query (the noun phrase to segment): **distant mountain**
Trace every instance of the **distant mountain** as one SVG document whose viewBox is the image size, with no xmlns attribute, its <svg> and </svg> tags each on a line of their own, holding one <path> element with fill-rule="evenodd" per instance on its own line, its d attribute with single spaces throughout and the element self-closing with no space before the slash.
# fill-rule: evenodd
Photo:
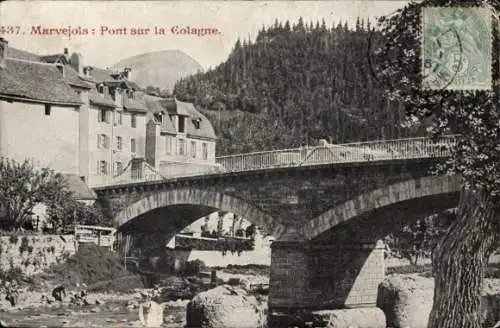
<svg viewBox="0 0 500 328">
<path fill-rule="evenodd" d="M 196 73 L 202 70 L 202 66 L 195 60 L 180 50 L 167 50 L 162 51 L 146 53 L 124 59 L 113 65 L 111 69 L 122 69 L 126 67 L 132 68 L 132 79 L 142 87 L 153 86 L 172 91 L 175 84 L 179 79 Z"/>
</svg>

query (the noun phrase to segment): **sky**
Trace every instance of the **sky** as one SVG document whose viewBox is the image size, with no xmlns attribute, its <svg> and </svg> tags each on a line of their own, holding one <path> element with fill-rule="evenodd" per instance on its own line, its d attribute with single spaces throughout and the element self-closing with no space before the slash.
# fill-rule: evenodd
<svg viewBox="0 0 500 328">
<path fill-rule="evenodd" d="M 183 51 L 201 64 L 204 69 L 215 66 L 226 60 L 237 38 L 254 40 L 260 28 L 274 24 L 274 20 L 296 22 L 301 15 L 305 22 L 323 20 L 330 26 L 344 20 L 353 26 L 357 16 L 367 18 L 374 22 L 376 17 L 393 12 L 406 3 L 401 1 L 357 0 L 338 0 L 334 1 L 156 1 L 35 1 L 6 1 L 0 3 L 0 33 L 13 47 L 39 54 L 48 54 L 61 53 L 65 47 L 71 52 L 77 51 L 83 55 L 84 65 L 90 65 L 104 68 L 112 65 L 122 59 L 147 52 L 175 49 Z M 209 28 L 213 34 L 202 36 L 177 34 L 187 27 L 194 28 Z M 148 35 L 132 35 L 132 29 L 150 28 Z M 165 34 L 159 35 L 155 34 L 155 27 L 164 27 Z M 76 31 L 74 35 L 68 36 L 64 28 Z M 44 29 L 54 29 L 50 35 L 41 33 Z M 2 26 L 6 29 L 13 27 L 6 33 L 1 31 Z M 58 35 L 56 31 L 67 35 Z"/>
</svg>

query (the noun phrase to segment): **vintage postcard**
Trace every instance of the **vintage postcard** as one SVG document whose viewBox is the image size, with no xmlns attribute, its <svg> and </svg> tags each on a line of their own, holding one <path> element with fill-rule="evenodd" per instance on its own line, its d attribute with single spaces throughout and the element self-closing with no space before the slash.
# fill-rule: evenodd
<svg viewBox="0 0 500 328">
<path fill-rule="evenodd" d="M 499 5 L 497 1 L 384 1 L 380 0 L 291 1 L 5 1 L 0 3 L 0 327 L 68 327 L 277 328 L 300 327 L 455 328 L 500 327 L 500 227 L 500 192 Z"/>
</svg>

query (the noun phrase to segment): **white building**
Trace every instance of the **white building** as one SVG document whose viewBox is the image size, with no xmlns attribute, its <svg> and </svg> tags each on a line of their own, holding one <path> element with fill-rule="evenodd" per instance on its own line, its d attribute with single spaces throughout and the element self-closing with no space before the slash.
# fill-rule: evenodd
<svg viewBox="0 0 500 328">
<path fill-rule="evenodd" d="M 215 150 L 216 136 L 212 125 L 205 116 L 195 109 L 193 104 L 180 101 L 174 98 L 167 99 L 144 95 L 143 98 L 149 110 L 146 138 L 146 161 L 151 165 L 157 168 L 163 176 L 186 175 L 207 172 L 216 172 L 218 166 L 215 162 Z"/>
<path fill-rule="evenodd" d="M 0 155 L 21 162 L 30 158 L 36 166 L 47 166 L 61 173 L 79 174 L 79 137 L 78 130 L 81 101 L 79 95 L 63 80 L 64 65 L 42 62 L 38 56 L 22 51 L 8 47 L 8 42 L 0 38 Z"/>
</svg>

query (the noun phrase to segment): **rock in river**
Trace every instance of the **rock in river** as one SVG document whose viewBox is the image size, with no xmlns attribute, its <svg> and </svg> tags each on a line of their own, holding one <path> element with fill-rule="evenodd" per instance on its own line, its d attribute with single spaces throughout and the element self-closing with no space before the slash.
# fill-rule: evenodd
<svg viewBox="0 0 500 328">
<path fill-rule="evenodd" d="M 254 296 L 248 294 L 244 289 L 231 286 L 223 285 L 207 291 L 197 294 L 187 306 L 187 327 L 214 328 L 253 328 L 260 327 L 265 321 L 265 317 L 262 305 L 257 300 Z"/>
</svg>

